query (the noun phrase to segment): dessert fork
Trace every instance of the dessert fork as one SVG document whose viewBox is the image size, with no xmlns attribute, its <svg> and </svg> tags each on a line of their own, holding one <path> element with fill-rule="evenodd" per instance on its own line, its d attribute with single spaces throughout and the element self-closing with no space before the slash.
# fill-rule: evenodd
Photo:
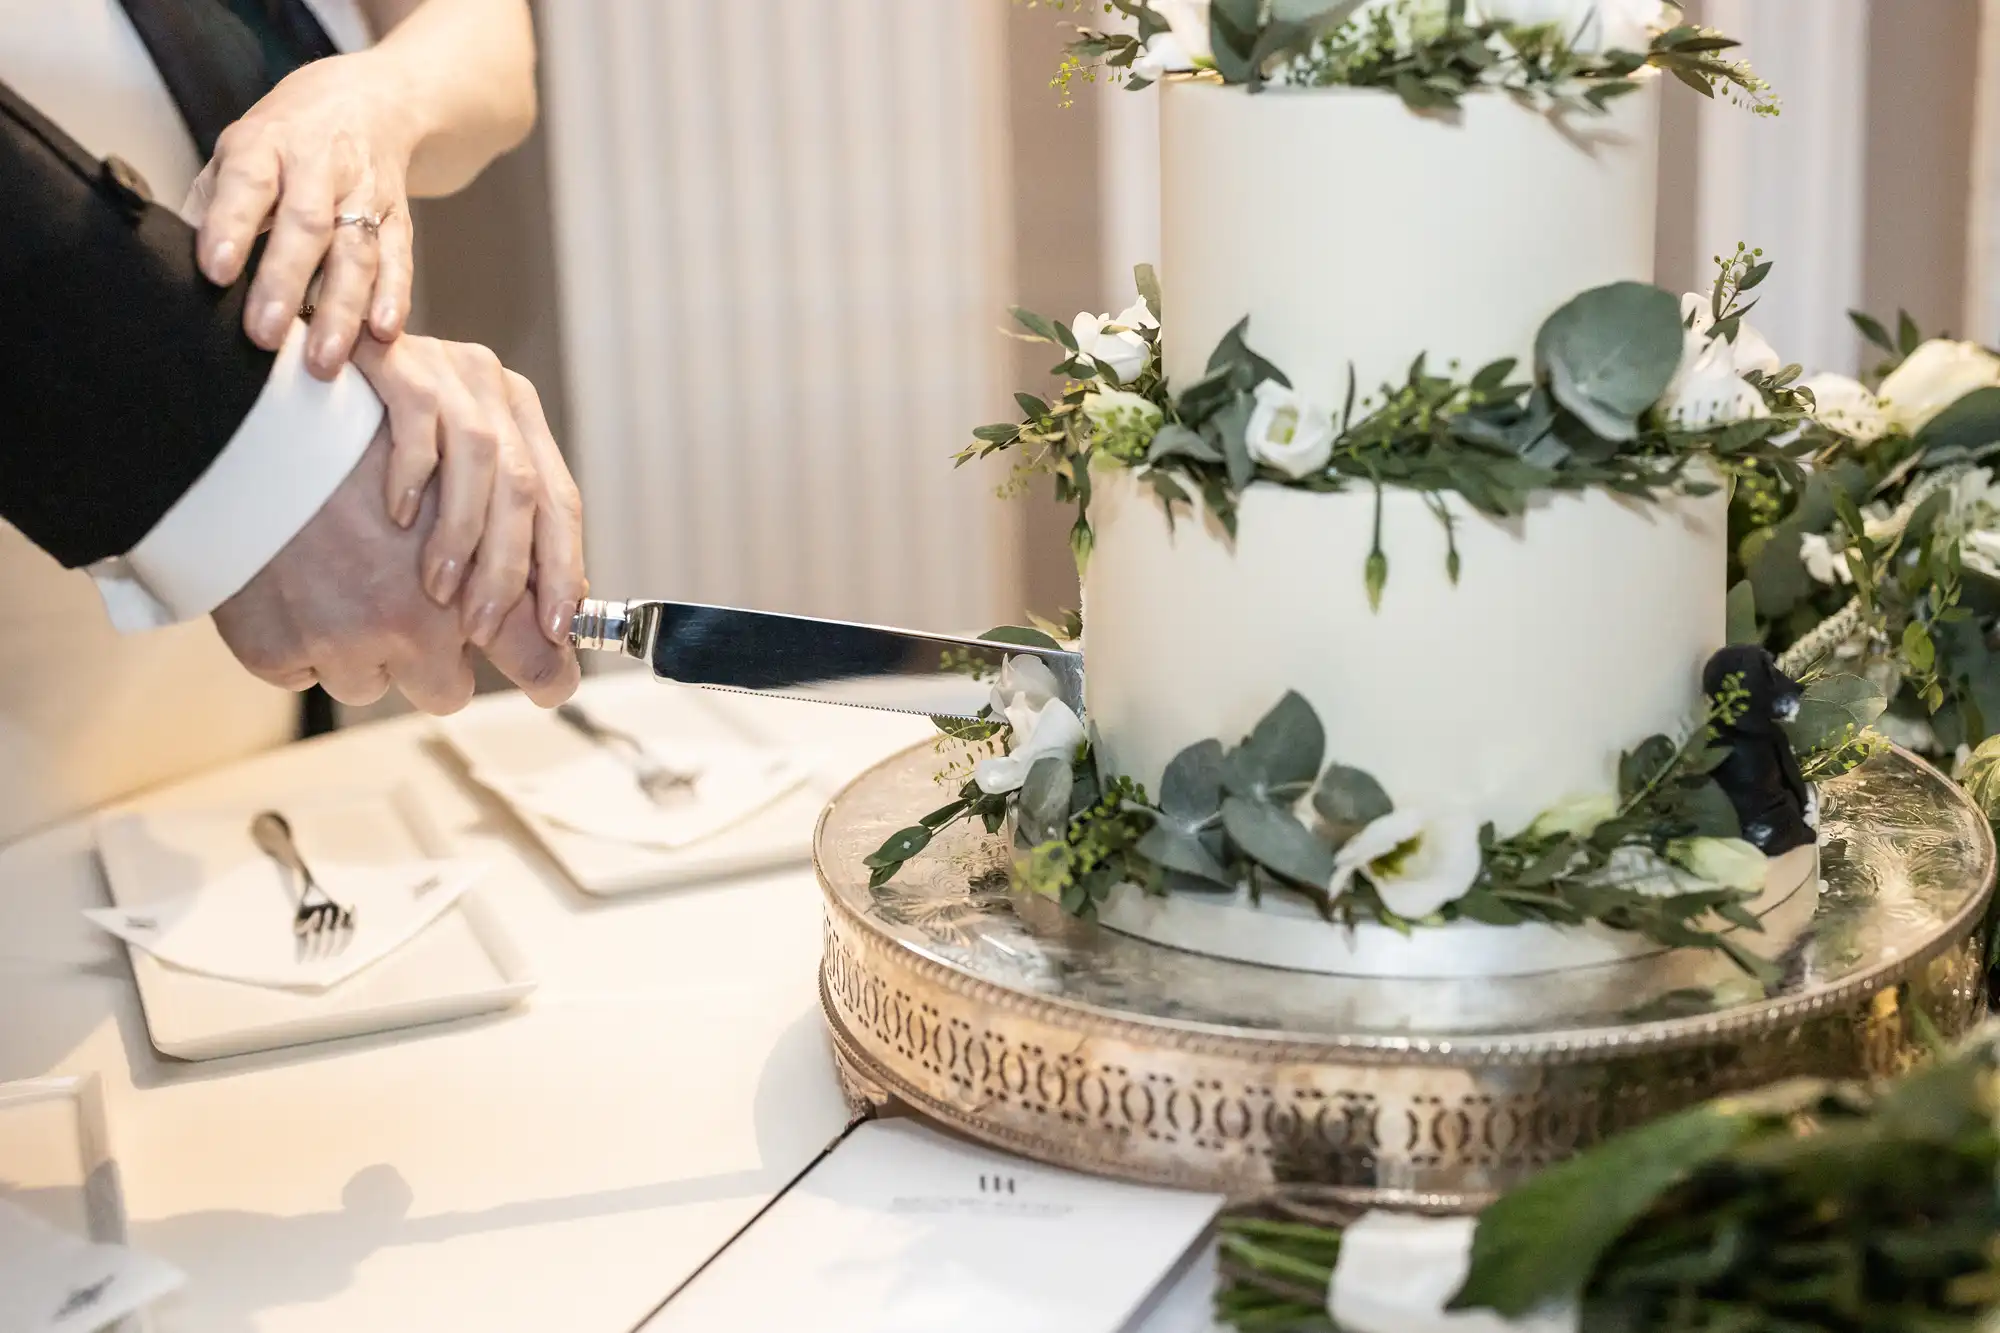
<svg viewBox="0 0 2000 1333">
<path fill-rule="evenodd" d="M 621 750 L 627 754 L 637 783 L 643 793 L 657 803 L 672 795 L 686 794 L 694 785 L 697 775 L 675 769 L 663 763 L 634 735 L 603 724 L 574 703 L 563 703 L 555 709 L 557 717 L 596 744 Z"/>
<path fill-rule="evenodd" d="M 296 875 L 301 886 L 298 905 L 293 918 L 293 933 L 303 941 L 321 939 L 331 932 L 351 933 L 354 925 L 354 909 L 339 904 L 319 886 L 297 848 L 289 822 L 277 811 L 264 811 L 253 817 L 251 832 L 256 845 L 276 862 Z M 345 944 L 344 937 L 334 947 Z"/>
</svg>

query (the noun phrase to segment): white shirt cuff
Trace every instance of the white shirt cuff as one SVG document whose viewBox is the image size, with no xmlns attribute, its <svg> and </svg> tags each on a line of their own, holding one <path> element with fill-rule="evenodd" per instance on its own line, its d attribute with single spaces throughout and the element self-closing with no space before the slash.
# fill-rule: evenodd
<svg viewBox="0 0 2000 1333">
<path fill-rule="evenodd" d="M 232 438 L 209 467 L 128 554 L 89 567 L 115 628 L 129 633 L 200 618 L 242 589 L 310 521 L 362 458 L 381 422 L 384 407 L 370 385 L 350 363 L 330 383 L 313 377 L 302 362 L 307 325 L 295 320 L 266 383 Z"/>
</svg>

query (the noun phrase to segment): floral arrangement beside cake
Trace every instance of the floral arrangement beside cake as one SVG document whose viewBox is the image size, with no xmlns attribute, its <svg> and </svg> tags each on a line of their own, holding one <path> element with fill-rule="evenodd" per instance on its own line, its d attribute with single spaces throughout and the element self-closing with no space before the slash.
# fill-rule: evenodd
<svg viewBox="0 0 2000 1333">
<path fill-rule="evenodd" d="M 1772 967 L 1745 938 L 1817 886 L 1814 784 L 1866 759 L 1885 698 L 1880 679 L 1833 669 L 1832 655 L 1773 657 L 1756 577 L 1732 582 L 1731 516 L 1811 492 L 1829 459 L 1863 447 L 1853 427 L 1746 320 L 1773 264 L 1747 248 L 1720 259 L 1712 291 L 1680 297 L 1652 285 L 1660 71 L 1771 110 L 1768 92 L 1718 34 L 1679 24 L 1668 7 L 1627 3 L 1148 4 L 1115 0 L 1134 33 L 1080 32 L 1071 69 L 1092 58 L 1161 96 L 1162 280 L 1143 267 L 1129 308 L 1061 323 L 1016 311 L 1024 336 L 1051 346 L 1060 395 L 1017 394 L 1021 419 L 980 428 L 963 458 L 1011 454 L 1016 488 L 1044 475 L 1078 512 L 1071 538 L 1084 583 L 1078 623 L 994 633 L 1017 642 L 1084 641 L 1087 719 L 1070 711 L 1032 657 L 1010 661 L 980 722 L 940 724 L 971 751 L 955 798 L 887 842 L 869 861 L 884 880 L 956 820 L 1013 829 L 1024 884 L 1127 934 L 1243 961 L 1357 975 L 1511 975 L 1618 961 L 1678 947 L 1716 947 L 1761 976 Z"/>
</svg>

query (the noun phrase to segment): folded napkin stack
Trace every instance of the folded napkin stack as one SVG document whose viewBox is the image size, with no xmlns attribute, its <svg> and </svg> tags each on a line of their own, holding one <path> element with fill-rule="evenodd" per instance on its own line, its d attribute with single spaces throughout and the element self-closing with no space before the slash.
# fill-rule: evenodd
<svg viewBox="0 0 2000 1333">
<path fill-rule="evenodd" d="M 813 757 L 796 752 L 721 742 L 688 743 L 644 738 L 645 753 L 668 770 L 689 777 L 687 787 L 652 795 L 641 787 L 632 755 L 602 747 L 539 771 L 523 772 L 478 766 L 473 776 L 516 808 L 586 836 L 668 850 L 686 847 L 727 831 L 776 803 L 814 778 L 818 766 Z"/>
</svg>

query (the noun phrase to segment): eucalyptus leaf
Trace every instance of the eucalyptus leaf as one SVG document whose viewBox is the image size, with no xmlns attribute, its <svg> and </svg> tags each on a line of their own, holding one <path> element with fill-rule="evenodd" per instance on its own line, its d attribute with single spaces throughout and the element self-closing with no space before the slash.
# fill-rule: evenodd
<svg viewBox="0 0 2000 1333">
<path fill-rule="evenodd" d="M 1155 269 L 1151 264 L 1141 263 L 1134 267 L 1135 286 L 1138 294 L 1146 303 L 1156 322 L 1165 319 L 1161 289 Z"/>
<path fill-rule="evenodd" d="M 1161 783 L 1159 801 L 1161 812 L 1175 821 L 1197 824 L 1214 816 L 1220 808 L 1223 790 L 1224 753 L 1219 741 L 1203 740 L 1184 749 L 1166 766 Z"/>
<path fill-rule="evenodd" d="M 1740 818 L 1733 803 L 1721 786 L 1712 779 L 1707 779 L 1687 790 L 1679 802 L 1680 813 L 1690 826 L 1691 836 L 1719 838 L 1739 838 L 1742 832 Z"/>
<path fill-rule="evenodd" d="M 1835 674 L 1818 678 L 1807 685 L 1796 716 L 1782 725 L 1796 751 L 1810 752 L 1832 745 L 1872 725 L 1886 709 L 1888 701 L 1881 690 L 1869 680 L 1855 675 Z"/>
<path fill-rule="evenodd" d="M 1021 646 L 1060 650 L 1063 646 L 1048 634 L 1035 628 L 1019 626 L 1000 626 L 986 631 L 977 637 L 983 641 Z"/>
<path fill-rule="evenodd" d="M 1370 823 L 1392 812 L 1392 801 L 1376 780 L 1367 772 L 1335 762 L 1321 776 L 1313 797 L 1313 805 L 1331 836 L 1337 850 Z"/>
<path fill-rule="evenodd" d="M 1621 757 L 1619 769 L 1619 786 L 1621 798 L 1630 798 L 1659 778 L 1672 763 L 1677 751 L 1673 741 L 1664 735 L 1656 735 L 1646 739 L 1634 750 Z"/>
<path fill-rule="evenodd" d="M 1017 812 L 1021 833 L 1030 846 L 1061 840 L 1068 824 L 1073 774 L 1069 761 L 1059 756 L 1046 756 L 1033 763 L 1022 787 Z"/>
<path fill-rule="evenodd" d="M 1334 866 L 1332 850 L 1313 836 L 1293 814 L 1269 802 L 1230 796 L 1222 805 L 1223 825 L 1231 841 L 1247 855 L 1276 874 L 1305 885 L 1324 888 L 1332 877 Z"/>
<path fill-rule="evenodd" d="M 1603 438 L 1624 442 L 1636 438 L 1638 419 L 1662 397 L 1680 363 L 1684 341 L 1677 299 L 1668 291 L 1646 284 L 1622 281 L 1581 294 L 1552 315 L 1539 332 L 1536 347 L 1537 364 L 1556 400 Z"/>
<path fill-rule="evenodd" d="M 1762 636 L 1758 629 L 1757 610 L 1754 588 L 1749 581 L 1743 580 L 1732 586 L 1727 596 L 1727 644 L 1732 645 L 1754 645 L 1762 642 Z"/>
<path fill-rule="evenodd" d="M 1234 878 L 1213 854 L 1201 836 L 1175 824 L 1162 822 L 1146 832 L 1135 849 L 1139 855 L 1164 868 L 1220 886 L 1234 887 Z"/>
<path fill-rule="evenodd" d="M 1267 380 L 1274 381 L 1285 387 L 1291 387 L 1290 381 L 1277 367 L 1250 348 L 1246 340 L 1250 317 L 1246 316 L 1225 334 L 1211 354 L 1206 368 L 1208 372 L 1226 369 L 1238 375 L 1236 382 L 1239 388 L 1248 391 Z"/>
<path fill-rule="evenodd" d="M 1153 438 L 1147 454 L 1147 463 L 1158 464 L 1172 458 L 1181 457 L 1209 463 L 1222 463 L 1224 459 L 1221 450 L 1201 433 L 1180 423 L 1170 423 L 1162 426 Z"/>
<path fill-rule="evenodd" d="M 894 834 L 875 852 L 864 858 L 863 864 L 871 869 L 877 870 L 894 867 L 916 855 L 928 845 L 932 836 L 932 830 L 920 824 L 900 830 Z"/>
<path fill-rule="evenodd" d="M 1288 803 L 1304 794 L 1316 777 L 1324 755 L 1324 729 L 1310 704 L 1295 691 L 1290 691 L 1257 723 L 1249 737 L 1226 756 L 1223 771 L 1226 790 L 1239 797 Z"/>
<path fill-rule="evenodd" d="M 1253 408 L 1251 397 L 1246 393 L 1239 393 L 1215 413 L 1205 428 L 1205 432 L 1219 445 L 1223 454 L 1231 487 L 1239 492 L 1249 485 L 1255 474 L 1255 462 L 1249 450 L 1246 434 Z"/>
<path fill-rule="evenodd" d="M 1925 450 L 1927 465 L 1940 465 L 1970 454 L 1982 447 L 2000 441 L 2000 388 L 1988 387 L 1975 390 L 1959 398 L 1930 421 L 1916 436 L 1916 443 Z"/>
</svg>

